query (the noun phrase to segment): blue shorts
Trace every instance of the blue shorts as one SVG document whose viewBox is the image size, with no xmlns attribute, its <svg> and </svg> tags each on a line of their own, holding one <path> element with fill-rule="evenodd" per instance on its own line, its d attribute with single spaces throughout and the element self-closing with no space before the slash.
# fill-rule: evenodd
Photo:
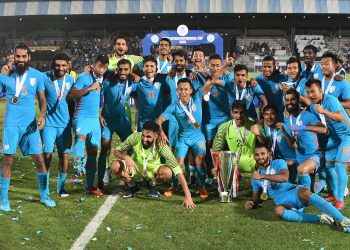
<svg viewBox="0 0 350 250">
<path fill-rule="evenodd" d="M 350 162 L 350 138 L 346 140 L 343 140 L 338 148 L 337 154 L 336 157 L 336 161 L 346 163 Z"/>
<path fill-rule="evenodd" d="M 132 134 L 131 125 L 131 123 L 127 117 L 117 121 L 112 121 L 106 120 L 107 125 L 105 127 L 101 128 L 102 138 L 105 139 L 110 140 L 112 137 L 113 133 L 115 133 L 119 136 L 121 141 L 125 141 L 128 136 Z"/>
<path fill-rule="evenodd" d="M 189 148 L 191 148 L 194 155 L 205 155 L 206 153 L 206 143 L 203 133 L 199 132 L 196 138 L 182 138 L 180 137 L 176 145 L 175 156 L 178 158 L 185 158 L 188 152 Z"/>
<path fill-rule="evenodd" d="M 169 120 L 168 134 L 169 146 L 171 147 L 175 147 L 177 142 L 178 137 L 178 133 L 179 127 L 178 123 L 175 117 L 173 115 Z"/>
<path fill-rule="evenodd" d="M 340 140 L 339 142 L 335 142 L 333 139 L 329 138 L 327 144 L 326 148 L 325 157 L 326 161 L 335 161 L 337 156 L 338 149 L 340 145 Z"/>
<path fill-rule="evenodd" d="M 229 120 L 231 118 L 227 117 L 222 117 L 224 118 L 219 118 L 210 120 L 209 122 L 204 125 L 205 131 L 204 130 L 206 140 L 208 141 L 212 141 L 214 138 L 217 132 L 219 126 L 223 123 Z"/>
<path fill-rule="evenodd" d="M 32 123 L 32 124 L 25 126 L 3 127 L 3 131 L 2 154 L 16 154 L 17 145 L 19 146 L 21 151 L 24 156 L 36 154 L 42 154 L 43 152 L 42 143 L 39 131 L 35 122 Z"/>
<path fill-rule="evenodd" d="M 277 206 L 282 205 L 291 206 L 289 207 L 294 208 L 298 210 L 305 207 L 301 202 L 298 196 L 298 192 L 301 187 L 305 187 L 299 185 L 294 188 L 284 191 L 280 198 L 276 199 L 275 203 L 276 203 Z"/>
<path fill-rule="evenodd" d="M 86 147 L 98 147 L 100 146 L 101 136 L 101 130 L 99 118 L 89 118 L 77 117 L 79 118 L 75 118 L 73 124 L 75 136 L 82 135 L 86 137 L 86 139 L 85 143 Z"/>
<path fill-rule="evenodd" d="M 57 148 L 57 149 L 59 153 L 67 153 L 71 152 L 72 141 L 71 126 L 72 125 L 68 124 L 67 127 L 53 127 L 45 126 L 43 130 L 41 131 L 40 132 L 43 144 L 43 152 L 46 153 L 53 153 L 56 144 Z"/>
</svg>

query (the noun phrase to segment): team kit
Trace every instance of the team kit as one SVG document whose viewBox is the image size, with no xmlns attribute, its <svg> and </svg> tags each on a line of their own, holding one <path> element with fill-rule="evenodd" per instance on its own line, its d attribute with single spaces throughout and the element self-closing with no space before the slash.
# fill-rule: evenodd
<svg viewBox="0 0 350 250">
<path fill-rule="evenodd" d="M 303 63 L 296 57 L 288 58 L 285 72 L 280 72 L 273 56 L 265 56 L 262 63 L 262 74 L 248 80 L 248 66 L 235 63 L 232 57 L 223 58 L 216 54 L 210 55 L 207 63 L 205 52 L 199 47 L 194 48 L 189 59 L 183 50 L 172 50 L 169 38 L 160 39 L 156 55 L 143 57 L 128 54 L 127 38 L 118 36 L 113 42 L 113 52 L 109 55 L 97 55 L 92 64 L 84 68 L 84 72 L 77 77 L 66 54 L 58 53 L 53 57 L 50 71 L 43 73 L 29 66 L 31 58 L 30 49 L 25 45 L 19 45 L 15 48 L 13 65 L 7 64 L 1 69 L 0 84 L 2 90 L 6 95 L 6 104 L 2 138 L 3 163 L 0 171 L 1 211 L 12 211 L 9 196 L 10 176 L 17 148 L 25 155 L 30 155 L 34 161 L 41 203 L 48 207 L 55 207 L 56 203 L 49 195 L 49 173 L 53 154 L 57 149 L 58 161 L 57 194 L 62 198 L 70 196 L 65 189 L 69 166 L 69 154 L 72 153 L 75 175 L 86 177 L 85 186 L 86 194 L 102 196 L 106 193 L 105 187 L 116 175 L 124 183 L 123 198 L 131 198 L 140 188 L 139 180 L 148 188 L 148 196 L 154 198 L 161 197 L 156 185 L 163 182 L 172 183 L 163 195 L 169 198 L 181 190 L 184 194 L 184 206 L 189 209 L 196 208 L 189 187 L 193 188 L 202 200 L 209 197 L 207 188 L 216 178 L 220 197 L 224 200 L 231 200 L 237 196 L 239 176 L 246 173 L 251 176 L 252 197 L 243 205 L 246 210 L 258 209 L 263 201 L 269 198 L 275 202 L 274 214 L 283 220 L 293 222 L 325 223 L 343 227 L 345 232 L 350 232 L 350 220 L 340 212 L 346 206 L 344 199 L 347 193 L 347 168 L 350 157 L 350 119 L 346 110 L 350 108 L 350 84 L 346 81 L 345 72 L 337 55 L 328 51 L 323 54 L 320 63 L 316 63 L 317 48 L 308 44 L 303 51 Z M 305 213 L 303 209 L 312 204 L 320 214 Z M 112 137 L 114 133 L 121 139 L 116 148 L 112 148 Z M 135 101 L 136 112 L 133 120 L 129 100 Z M 36 115 L 36 102 L 38 103 L 40 116 Z M 318 195 L 326 187 L 326 195 Z"/>
</svg>

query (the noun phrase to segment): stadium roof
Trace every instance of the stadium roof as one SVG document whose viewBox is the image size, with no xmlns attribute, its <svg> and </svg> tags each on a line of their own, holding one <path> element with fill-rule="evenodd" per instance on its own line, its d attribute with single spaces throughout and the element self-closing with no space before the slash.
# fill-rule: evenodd
<svg viewBox="0 0 350 250">
<path fill-rule="evenodd" d="M 57 0 L 15 1 L 0 1 L 0 16 L 21 16 L 44 15 L 61 15 L 122 14 L 165 14 L 188 13 L 211 13 L 215 14 L 224 13 L 235 13 L 239 14 L 250 13 L 290 13 L 321 14 L 350 14 L 350 0 L 83 0 L 71 1 L 67 0 L 57 1 Z"/>
</svg>

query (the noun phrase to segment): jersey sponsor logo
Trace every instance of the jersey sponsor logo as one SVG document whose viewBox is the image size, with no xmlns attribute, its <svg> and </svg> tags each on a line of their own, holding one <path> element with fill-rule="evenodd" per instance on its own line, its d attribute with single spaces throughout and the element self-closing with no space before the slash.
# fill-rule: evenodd
<svg viewBox="0 0 350 250">
<path fill-rule="evenodd" d="M 336 88 L 336 86 L 331 86 L 330 91 L 329 89 L 330 93 L 334 93 L 333 92 Z"/>
<path fill-rule="evenodd" d="M 159 82 L 155 82 L 154 85 L 154 86 L 157 90 L 158 88 L 159 90 L 160 84 Z"/>
<path fill-rule="evenodd" d="M 31 86 L 35 86 L 36 82 L 36 78 L 30 78 L 30 84 Z"/>
</svg>

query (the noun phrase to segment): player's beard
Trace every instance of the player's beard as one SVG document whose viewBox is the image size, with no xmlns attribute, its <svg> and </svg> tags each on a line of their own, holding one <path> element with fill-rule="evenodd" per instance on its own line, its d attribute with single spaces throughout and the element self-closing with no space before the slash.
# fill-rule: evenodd
<svg viewBox="0 0 350 250">
<path fill-rule="evenodd" d="M 269 157 L 266 157 L 266 158 L 262 160 L 264 161 L 258 160 L 257 163 L 259 166 L 260 167 L 266 167 L 270 164 L 270 160 Z"/>
<path fill-rule="evenodd" d="M 185 65 L 179 65 L 175 66 L 176 73 L 177 72 L 181 72 L 185 69 Z"/>
<path fill-rule="evenodd" d="M 292 113 L 298 110 L 298 105 L 296 104 L 289 104 L 291 105 L 286 105 L 286 109 L 288 113 Z"/>
<path fill-rule="evenodd" d="M 60 78 L 64 77 L 64 76 L 66 73 L 66 71 L 62 70 L 54 70 L 54 75 L 56 78 Z"/>
<path fill-rule="evenodd" d="M 24 64 L 23 65 L 19 65 L 19 63 L 17 62 L 15 62 L 15 66 L 17 73 L 21 74 L 25 72 L 25 71 L 28 67 L 29 66 L 29 62 L 24 62 L 20 64 Z"/>
<path fill-rule="evenodd" d="M 147 144 L 142 141 L 142 147 L 145 149 L 147 149 L 151 147 L 155 141 L 154 140 L 151 142 L 147 143 Z"/>
</svg>

